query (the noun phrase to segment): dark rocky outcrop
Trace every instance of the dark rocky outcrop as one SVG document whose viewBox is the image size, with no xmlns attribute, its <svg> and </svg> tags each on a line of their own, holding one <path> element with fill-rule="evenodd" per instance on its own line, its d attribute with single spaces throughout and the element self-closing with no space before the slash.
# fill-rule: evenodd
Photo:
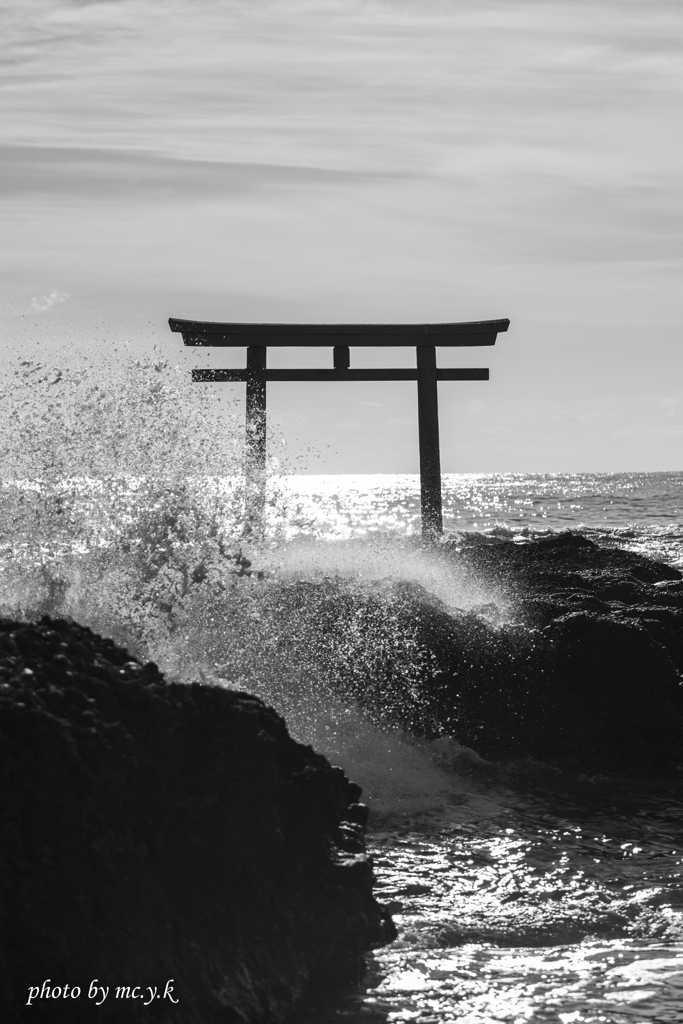
<svg viewBox="0 0 683 1024">
<path fill-rule="evenodd" d="M 481 582 L 491 583 L 523 614 L 525 602 L 543 597 L 551 608 L 550 618 L 557 617 L 556 612 L 575 610 L 579 606 L 588 611 L 616 612 L 629 605 L 666 605 L 683 610 L 683 575 L 675 567 L 620 548 L 599 546 L 583 535 L 567 531 L 540 537 L 525 543 L 475 533 L 461 535 L 458 541 L 444 544 L 444 551 L 459 567 Z"/>
<path fill-rule="evenodd" d="M 478 534 L 466 534 L 456 542 L 446 542 L 438 553 L 451 564 L 458 579 L 470 577 L 479 589 L 487 585 L 498 600 L 465 612 L 447 608 L 414 583 L 388 584 L 381 593 L 357 593 L 345 600 L 309 590 L 305 597 L 338 655 L 329 658 L 340 683 L 380 722 L 395 724 L 414 734 L 431 737 L 448 734 L 487 758 L 533 758 L 583 772 L 671 772 L 683 763 L 683 578 L 677 569 L 623 550 L 600 548 L 583 536 L 566 532 L 524 544 Z M 361 621 L 364 643 L 352 646 Z"/>
<path fill-rule="evenodd" d="M 599 546 L 580 534 L 569 531 L 522 543 L 472 533 L 444 548 L 459 570 L 496 589 L 507 606 L 504 623 L 496 631 L 508 650 L 521 648 L 529 662 L 520 715 L 526 725 L 532 724 L 531 735 L 508 719 L 508 746 L 514 746 L 514 733 L 522 730 L 530 754 L 586 770 L 670 770 L 683 763 L 683 575 L 674 567 L 619 548 Z M 520 700 L 520 690 L 513 677 L 510 698 Z M 504 708 L 508 705 L 506 685 L 498 692 Z"/>
<path fill-rule="evenodd" d="M 168 684 L 153 664 L 142 665 L 112 643 L 75 624 L 47 618 L 36 626 L 0 620 L 0 1016 L 5 1022 L 168 1021 L 197 1024 L 289 1021 L 298 1000 L 311 984 L 347 982 L 358 975 L 363 951 L 394 938 L 391 920 L 372 898 L 372 865 L 363 850 L 365 815 L 359 788 L 313 750 L 290 739 L 282 718 L 254 697 L 215 686 Z M 29 988 L 49 981 L 49 987 L 80 986 L 79 998 L 36 998 L 27 1006 Z M 110 989 L 101 1006 L 87 996 L 93 980 Z M 142 997 L 116 996 L 117 986 L 141 987 Z M 171 978 L 176 1004 L 162 995 Z M 160 997 L 150 1001 L 146 986 L 157 987 Z"/>
<path fill-rule="evenodd" d="M 683 574 L 675 567 L 620 548 L 599 546 L 581 534 L 568 531 L 541 537 L 524 544 L 474 534 L 457 544 L 446 545 L 446 550 L 461 568 L 479 581 L 493 585 L 508 603 L 513 617 L 525 625 L 543 628 L 565 615 L 582 612 L 641 627 L 658 643 L 664 646 L 678 671 L 683 673 Z"/>
</svg>

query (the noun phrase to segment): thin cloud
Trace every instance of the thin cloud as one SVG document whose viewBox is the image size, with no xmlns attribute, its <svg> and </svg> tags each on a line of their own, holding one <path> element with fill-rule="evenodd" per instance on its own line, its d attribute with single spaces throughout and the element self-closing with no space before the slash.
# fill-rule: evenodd
<svg viewBox="0 0 683 1024">
<path fill-rule="evenodd" d="M 655 172 L 681 147 L 669 130 L 666 101 L 681 90 L 683 71 L 674 40 L 680 39 L 683 9 L 665 0 L 648 0 L 647 4 L 617 4 L 612 0 L 572 3 L 480 0 L 455 4 L 341 0 L 266 0 L 249 6 L 238 0 L 206 0 L 190 13 L 186 0 L 129 0 L 125 3 L 77 3 L 64 0 L 6 0 L 1 83 L 13 91 L 4 126 L 6 139 L 79 147 L 127 149 L 230 162 L 324 167 L 334 169 L 476 176 L 539 169 L 544 173 L 604 178 L 606 166 L 624 181 L 644 166 Z"/>
<path fill-rule="evenodd" d="M 32 298 L 31 303 L 31 308 L 38 312 L 45 312 L 55 305 L 64 303 L 71 297 L 69 293 L 52 290 L 49 294 Z"/>
<path fill-rule="evenodd" d="M 164 202 L 177 198 L 238 198 L 251 193 L 279 188 L 306 187 L 372 180 L 379 176 L 323 168 L 173 159 L 154 154 L 111 149 L 92 149 L 30 145 L 0 145 L 0 197 L 35 195 L 68 196 L 81 199 L 124 198 L 148 202 L 155 199 Z"/>
<path fill-rule="evenodd" d="M 658 401 L 659 406 L 669 417 L 674 415 L 680 410 L 680 403 L 677 399 L 670 397 L 660 397 Z"/>
<path fill-rule="evenodd" d="M 385 0 L 266 0 L 249 6 L 240 0 L 206 0 L 190 13 L 186 0 L 129 0 L 125 3 L 84 3 L 74 0 L 7 0 L 0 87 L 7 99 L 2 133 L 17 149 L 0 152 L 0 195 L 42 194 L 93 199 L 112 196 L 149 201 L 243 197 L 255 192 L 404 180 L 419 186 L 395 198 L 408 237 L 412 225 L 431 223 L 436 231 L 459 238 L 471 257 L 566 262 L 678 259 L 683 255 L 683 208 L 679 187 L 683 142 L 674 117 L 683 87 L 683 64 L 673 43 L 683 33 L 683 6 L 660 0 L 641 4 L 532 2 L 528 0 L 396 3 Z M 380 202 L 374 193 L 362 198 L 366 206 Z"/>
</svg>

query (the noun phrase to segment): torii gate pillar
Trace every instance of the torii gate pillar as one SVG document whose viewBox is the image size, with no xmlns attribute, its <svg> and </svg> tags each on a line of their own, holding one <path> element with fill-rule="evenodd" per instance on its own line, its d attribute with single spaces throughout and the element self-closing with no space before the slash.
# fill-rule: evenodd
<svg viewBox="0 0 683 1024">
<path fill-rule="evenodd" d="M 508 331 L 509 319 L 441 324 L 337 324 L 329 325 L 249 324 L 190 321 L 171 318 L 169 322 L 172 331 L 181 332 L 186 346 L 247 347 L 247 361 L 245 370 L 192 370 L 192 380 L 199 382 L 246 382 L 246 434 L 245 469 L 246 488 L 245 533 L 252 534 L 263 530 L 266 474 L 266 385 L 268 381 L 354 381 L 417 380 L 422 529 L 423 540 L 432 542 L 442 534 L 442 509 L 437 382 L 447 380 L 489 380 L 489 370 L 482 368 L 438 369 L 436 359 L 436 345 L 461 347 L 494 345 L 498 333 Z M 267 346 L 333 347 L 333 369 L 273 370 L 267 369 Z M 416 369 L 350 369 L 350 347 L 399 346 L 415 345 L 417 361 Z"/>
<path fill-rule="evenodd" d="M 438 401 L 436 351 L 434 346 L 417 347 L 417 371 L 419 458 L 420 467 L 422 532 L 423 539 L 429 540 L 441 534 L 443 529 L 442 514 L 441 474 L 438 411 Z"/>
<path fill-rule="evenodd" d="M 250 535 L 261 533 L 263 529 L 265 505 L 266 477 L 266 368 L 267 349 L 265 345 L 247 347 L 246 398 L 246 418 L 245 475 L 245 534 Z"/>
</svg>

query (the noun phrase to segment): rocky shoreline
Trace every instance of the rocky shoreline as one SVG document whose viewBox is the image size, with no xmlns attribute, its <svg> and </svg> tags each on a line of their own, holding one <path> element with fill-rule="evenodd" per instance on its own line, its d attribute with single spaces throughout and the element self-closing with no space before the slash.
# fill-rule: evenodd
<svg viewBox="0 0 683 1024">
<path fill-rule="evenodd" d="M 487 589 L 496 599 L 465 610 L 448 608 L 417 584 L 388 581 L 380 594 L 366 592 L 345 603 L 319 586 L 316 596 L 308 587 L 307 602 L 317 601 L 316 617 L 339 650 L 347 649 L 346 664 L 337 668 L 337 685 L 366 708 L 376 721 L 426 738 L 449 735 L 488 760 L 530 759 L 585 774 L 620 773 L 670 774 L 683 765 L 683 576 L 676 568 L 621 549 L 600 547 L 582 535 L 567 532 L 518 543 L 511 539 L 473 533 L 443 542 L 436 554 L 453 568 L 454 577 Z M 349 638 L 358 632 L 359 619 L 374 642 L 348 652 Z M 404 668 L 409 653 L 413 668 Z"/>
<path fill-rule="evenodd" d="M 368 810 L 359 801 L 360 789 L 321 756 L 290 738 L 283 720 L 257 698 L 216 686 L 169 684 L 153 663 L 143 665 L 119 647 L 75 623 L 46 617 L 38 625 L 0 620 L 0 899 L 3 927 L 0 936 L 0 1004 L 3 1022 L 177 1021 L 183 1024 L 276 1024 L 291 1020 L 296 1005 L 313 984 L 347 984 L 359 978 L 364 952 L 395 937 L 393 922 L 372 896 L 372 865 L 362 839 Z"/>
<path fill-rule="evenodd" d="M 7 1022 L 91 1022 L 96 999 L 98 1020 L 177 1021 L 181 1024 L 286 1024 L 311 986 L 357 982 L 365 952 L 395 937 L 392 921 L 372 896 L 372 866 L 363 845 L 367 810 L 359 801 L 360 789 L 321 756 L 290 738 L 283 719 L 256 697 L 220 686 L 170 684 L 153 663 L 142 664 L 122 648 L 69 620 L 44 618 L 36 624 L 0 620 L 0 904 L 0 1007 Z M 567 532 L 520 542 L 473 533 L 443 543 L 437 553 L 458 577 L 487 589 L 495 599 L 464 611 L 446 607 L 417 584 L 389 580 L 370 588 L 345 590 L 332 580 L 284 582 L 261 595 L 272 606 L 285 644 L 292 635 L 324 639 L 325 685 L 362 705 L 377 722 L 424 737 L 451 736 L 487 760 L 537 761 L 579 774 L 676 775 L 683 764 L 683 575 L 671 566 Z"/>
<path fill-rule="evenodd" d="M 538 668 L 531 674 L 529 691 L 544 708 L 534 746 L 540 757 L 590 771 L 672 771 L 683 764 L 683 574 L 675 567 L 620 548 L 599 546 L 581 534 L 567 531 L 520 544 L 496 537 L 445 546 L 450 556 L 472 577 L 495 586 L 509 606 L 508 635 L 525 637 L 528 655 Z"/>
</svg>

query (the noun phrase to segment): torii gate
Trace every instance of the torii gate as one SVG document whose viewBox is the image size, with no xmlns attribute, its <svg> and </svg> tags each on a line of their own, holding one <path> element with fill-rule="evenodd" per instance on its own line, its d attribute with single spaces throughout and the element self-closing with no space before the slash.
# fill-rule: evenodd
<svg viewBox="0 0 683 1024">
<path fill-rule="evenodd" d="M 168 323 L 172 331 L 182 333 L 184 345 L 202 347 L 247 347 L 246 369 L 198 369 L 191 371 L 194 382 L 246 382 L 246 474 L 248 487 L 247 520 L 252 528 L 261 521 L 265 492 L 266 444 L 266 383 L 280 381 L 417 381 L 422 531 L 423 539 L 430 541 L 442 533 L 442 507 L 437 382 L 459 380 L 489 380 L 489 370 L 484 368 L 438 369 L 436 363 L 436 345 L 451 347 L 492 346 L 498 333 L 507 331 L 510 321 L 506 319 L 470 322 L 426 324 L 273 324 L 204 322 L 170 318 Z M 416 348 L 417 364 L 415 369 L 350 369 L 350 347 L 412 346 Z M 333 347 L 333 369 L 267 369 L 268 346 L 273 347 Z"/>
</svg>

